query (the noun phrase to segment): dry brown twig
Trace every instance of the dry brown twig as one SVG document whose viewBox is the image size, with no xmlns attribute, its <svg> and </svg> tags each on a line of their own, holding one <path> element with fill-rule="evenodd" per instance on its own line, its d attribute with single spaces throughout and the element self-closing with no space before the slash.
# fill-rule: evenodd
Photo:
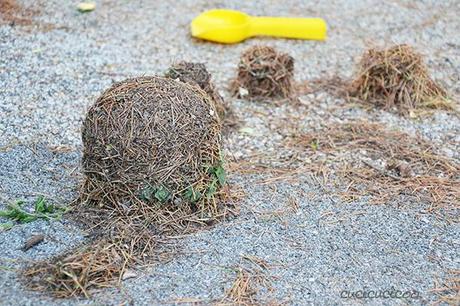
<svg viewBox="0 0 460 306">
<path fill-rule="evenodd" d="M 231 305 L 257 305 L 254 297 L 258 291 L 255 284 L 261 282 L 260 275 L 255 275 L 249 271 L 239 268 L 237 272 L 237 275 L 235 280 L 231 287 L 226 291 L 225 296 L 223 300 L 220 305 L 226 305 L 228 303 Z"/>
</svg>

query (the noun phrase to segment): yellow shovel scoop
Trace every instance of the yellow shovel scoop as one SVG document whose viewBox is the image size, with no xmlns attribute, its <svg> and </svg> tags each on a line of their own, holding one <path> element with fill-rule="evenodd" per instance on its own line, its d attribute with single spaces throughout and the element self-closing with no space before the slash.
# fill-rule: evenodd
<svg viewBox="0 0 460 306">
<path fill-rule="evenodd" d="M 243 41 L 247 38 L 260 35 L 298 39 L 324 40 L 326 37 L 327 26 L 324 20 L 320 18 L 296 18 L 274 17 L 253 17 L 241 12 L 234 10 L 216 9 L 207 11 L 201 14 L 194 19 L 191 24 L 191 28 L 192 36 L 203 39 L 221 43 L 235 43 Z"/>
</svg>

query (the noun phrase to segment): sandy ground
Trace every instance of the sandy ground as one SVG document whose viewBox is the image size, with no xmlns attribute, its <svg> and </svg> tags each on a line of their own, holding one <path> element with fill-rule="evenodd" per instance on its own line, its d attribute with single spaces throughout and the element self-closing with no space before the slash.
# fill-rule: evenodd
<svg viewBox="0 0 460 306">
<path fill-rule="evenodd" d="M 409 43 L 424 54 L 433 77 L 455 95 L 460 94 L 460 22 L 457 15 L 460 5 L 459 1 L 344 1 L 233 1 L 227 4 L 220 1 L 99 1 L 95 12 L 79 14 L 75 9 L 76 1 L 25 1 L 22 6 L 39 8 L 30 25 L 12 25 L 4 16 L 0 26 L 0 205 L 23 198 L 29 205 L 40 194 L 61 205 L 74 199 L 81 176 L 79 166 L 81 155 L 80 126 L 86 110 L 102 91 L 113 82 L 132 76 L 161 74 L 170 63 L 181 59 L 206 63 L 220 91 L 240 116 L 244 129 L 225 137 L 225 150 L 229 161 L 236 162 L 258 152 L 276 152 L 278 143 L 283 137 L 275 127 L 296 117 L 303 129 L 322 124 L 364 118 L 413 135 L 418 134 L 435 144 L 441 154 L 460 160 L 460 120 L 456 117 L 440 111 L 427 118 L 411 120 L 380 110 L 368 112 L 357 106 L 346 106 L 344 101 L 325 92 L 301 96 L 302 107 L 256 103 L 229 98 L 227 89 L 242 50 L 254 44 L 267 44 L 289 53 L 295 58 L 296 78 L 299 82 L 335 76 L 350 78 L 361 53 L 369 46 L 386 46 L 396 43 Z M 260 302 L 279 301 L 290 305 L 327 304 L 426 304 L 437 299 L 431 290 L 447 271 L 460 268 L 460 226 L 426 212 L 426 203 L 409 202 L 403 197 L 386 205 L 372 205 L 364 198 L 347 204 L 332 196 L 306 173 L 294 181 L 260 184 L 265 175 L 244 175 L 230 173 L 230 182 L 244 186 L 246 193 L 238 218 L 178 240 L 182 252 L 165 263 L 136 269 L 136 277 L 123 282 L 121 287 L 98 292 L 89 300 L 58 300 L 25 290 L 16 277 L 16 270 L 32 260 L 50 258 L 84 241 L 82 231 L 66 221 L 48 223 L 43 221 L 16 226 L 0 234 L 0 305 L 90 305 L 130 303 L 136 305 L 173 304 L 184 301 L 208 304 L 220 299 L 235 279 L 234 268 L 252 265 L 243 257 L 256 256 L 268 262 L 267 276 L 272 288 L 261 288 Z M 201 11 L 217 7 L 235 8 L 257 15 L 320 16 L 328 20 L 329 36 L 326 42 L 300 41 L 264 38 L 252 39 L 237 45 L 226 46 L 197 41 L 189 37 L 188 23 Z M 348 299 L 340 297 L 343 290 L 392 290 L 419 292 L 417 299 Z M 45 242 L 25 252 L 20 248 L 33 233 L 45 233 Z M 299 207 L 291 211 L 288 204 L 293 198 Z"/>
</svg>

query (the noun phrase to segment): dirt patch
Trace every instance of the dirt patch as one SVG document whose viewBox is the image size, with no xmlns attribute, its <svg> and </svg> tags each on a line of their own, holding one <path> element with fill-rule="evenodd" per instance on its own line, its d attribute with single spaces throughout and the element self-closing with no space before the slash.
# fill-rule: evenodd
<svg viewBox="0 0 460 306">
<path fill-rule="evenodd" d="M 238 68 L 237 77 L 232 83 L 230 88 L 233 95 L 242 98 L 247 98 L 256 100 L 271 99 L 288 99 L 293 97 L 293 84 L 294 60 L 290 55 L 279 52 L 272 47 L 264 46 L 255 46 L 246 50 L 241 56 Z"/>
</svg>

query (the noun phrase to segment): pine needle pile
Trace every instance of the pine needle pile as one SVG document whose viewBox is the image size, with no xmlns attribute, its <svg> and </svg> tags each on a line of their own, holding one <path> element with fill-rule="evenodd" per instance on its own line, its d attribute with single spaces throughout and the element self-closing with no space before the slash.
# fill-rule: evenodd
<svg viewBox="0 0 460 306">
<path fill-rule="evenodd" d="M 430 291 L 437 295 L 437 300 L 433 305 L 450 305 L 452 306 L 460 304 L 460 270 L 452 270 L 448 271 L 445 279 L 440 281 L 436 281 L 435 288 Z"/>
<path fill-rule="evenodd" d="M 253 271 L 247 270 L 242 268 L 238 268 L 237 275 L 231 287 L 226 290 L 225 297 L 216 305 L 262 305 L 256 298 L 257 294 L 259 290 L 260 283 L 263 283 L 265 281 L 264 276 L 258 273 L 253 273 Z"/>
<path fill-rule="evenodd" d="M 352 82 L 348 91 L 350 96 L 354 97 L 363 102 L 389 110 L 395 108 L 401 113 L 405 115 L 414 115 L 419 109 L 452 109 L 452 105 L 445 90 L 430 78 L 429 73 L 422 56 L 411 47 L 407 45 L 397 45 L 383 50 L 373 49 L 368 50 L 363 56 L 359 65 L 359 71 L 356 78 Z"/>
<path fill-rule="evenodd" d="M 214 304 L 219 306 L 230 305 L 270 305 L 277 306 L 282 304 L 272 298 L 274 291 L 271 283 L 272 279 L 268 274 L 269 264 L 264 260 L 254 256 L 246 256 L 244 255 L 239 266 L 233 268 L 236 275 L 235 278 L 230 287 L 225 290 L 224 297 L 215 303 Z"/>
<path fill-rule="evenodd" d="M 293 82 L 294 60 L 290 55 L 279 52 L 272 47 L 264 46 L 254 46 L 245 51 L 241 56 L 238 68 L 237 78 L 232 82 L 231 87 L 232 94 L 241 98 L 246 98 L 258 100 L 278 98 L 283 99 L 288 99 L 292 97 L 293 91 Z"/>
<path fill-rule="evenodd" d="M 344 200 L 351 201 L 367 195 L 373 203 L 389 203 L 397 197 L 403 195 L 429 204 L 427 211 L 435 213 L 441 212 L 445 216 L 459 221 L 460 204 L 458 200 L 460 196 L 460 164 L 453 159 L 438 154 L 432 144 L 420 137 L 415 137 L 399 131 L 389 130 L 379 124 L 375 124 L 364 121 L 359 121 L 332 125 L 318 131 L 295 136 L 288 140 L 287 145 L 306 149 L 313 153 L 312 158 L 317 156 L 327 163 L 329 169 L 334 171 L 342 182 L 346 180 L 346 189 L 339 192 Z"/>
<path fill-rule="evenodd" d="M 169 68 L 165 74 L 165 77 L 179 80 L 193 86 L 197 86 L 206 92 L 214 103 L 219 117 L 222 123 L 224 129 L 235 127 L 237 119 L 234 113 L 228 104 L 227 104 L 219 93 L 212 81 L 212 77 L 203 63 L 197 63 L 181 61 L 174 64 Z"/>
<path fill-rule="evenodd" d="M 172 65 L 165 74 L 165 77 L 179 80 L 188 84 L 199 87 L 206 92 L 215 104 L 216 109 L 221 120 L 223 120 L 225 115 L 225 109 L 224 101 L 222 97 L 218 92 L 211 80 L 211 74 L 207 71 L 206 66 L 202 63 L 195 63 L 182 61 Z"/>
<path fill-rule="evenodd" d="M 193 205 L 208 210 L 206 196 L 217 190 L 224 179 L 220 150 L 221 140 L 219 120 L 213 103 L 207 95 L 199 89 L 181 82 L 155 77 L 143 77 L 125 81 L 117 84 L 104 93 L 90 109 L 83 125 L 82 138 L 84 146 L 83 163 L 84 172 L 87 177 L 83 192 L 83 200 L 95 202 L 95 205 L 109 207 L 117 210 L 129 203 L 140 202 L 152 205 L 163 205 L 168 202 L 181 206 Z"/>
<path fill-rule="evenodd" d="M 198 88 L 179 81 L 157 77 L 141 77 L 123 81 L 114 85 L 104 93 L 89 110 L 83 125 L 82 136 L 84 147 L 82 167 L 86 177 L 78 203 L 74 207 L 75 217 L 97 237 L 90 245 L 74 250 L 69 254 L 30 267 L 23 272 L 29 287 L 36 290 L 47 290 L 57 297 L 83 295 L 88 296 L 90 290 L 113 285 L 121 280 L 125 269 L 154 256 L 160 240 L 167 240 L 167 236 L 184 234 L 202 226 L 210 225 L 230 214 L 231 208 L 225 200 L 229 198 L 229 190 L 226 184 L 221 153 L 221 136 L 219 119 L 214 104 L 206 93 Z"/>
<path fill-rule="evenodd" d="M 88 298 L 92 289 L 99 289 L 109 287 L 115 285 L 117 280 L 122 277 L 124 271 L 123 267 L 127 266 L 130 260 L 129 256 L 122 246 L 111 243 L 98 243 L 58 257 L 49 262 L 45 261 L 37 264 L 25 271 L 24 277 L 28 278 L 28 285 L 30 289 L 40 291 L 48 290 L 52 292 L 55 297 L 62 298 L 82 295 Z"/>
</svg>

